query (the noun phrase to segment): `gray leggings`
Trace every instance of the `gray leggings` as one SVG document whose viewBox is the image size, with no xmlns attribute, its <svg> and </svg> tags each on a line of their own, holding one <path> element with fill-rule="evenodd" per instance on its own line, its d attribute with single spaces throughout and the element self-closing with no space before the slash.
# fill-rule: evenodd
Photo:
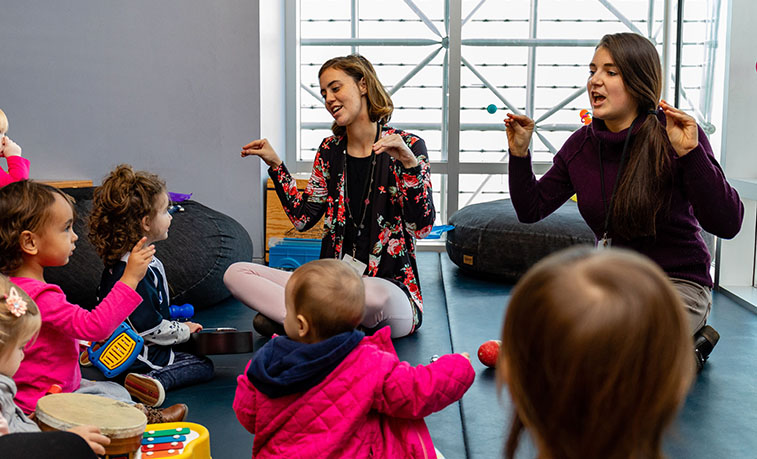
<svg viewBox="0 0 757 459">
<path fill-rule="evenodd" d="M 685 306 L 692 336 L 705 325 L 711 310 L 712 302 L 712 296 L 711 289 L 691 281 L 678 278 L 670 278 L 675 288 L 678 292 Z"/>
<path fill-rule="evenodd" d="M 285 315 L 284 288 L 292 273 L 258 264 L 245 262 L 239 262 L 231 265 L 224 274 L 224 283 L 234 297 L 250 308 L 259 312 L 279 323 L 283 323 Z M 390 326 L 392 338 L 407 336 L 411 332 L 413 325 L 413 309 L 408 297 L 401 288 L 386 279 L 364 276 L 366 311 L 362 325 L 370 329 L 379 328 L 386 325 Z"/>
</svg>

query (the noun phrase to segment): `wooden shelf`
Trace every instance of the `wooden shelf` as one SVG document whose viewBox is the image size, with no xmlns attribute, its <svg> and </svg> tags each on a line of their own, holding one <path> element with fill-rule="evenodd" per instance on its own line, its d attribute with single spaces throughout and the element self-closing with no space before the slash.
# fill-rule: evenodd
<svg viewBox="0 0 757 459">
<path fill-rule="evenodd" d="M 92 187 L 94 183 L 90 180 L 73 180 L 51 179 L 36 179 L 36 181 L 59 188 L 77 188 Z"/>
</svg>

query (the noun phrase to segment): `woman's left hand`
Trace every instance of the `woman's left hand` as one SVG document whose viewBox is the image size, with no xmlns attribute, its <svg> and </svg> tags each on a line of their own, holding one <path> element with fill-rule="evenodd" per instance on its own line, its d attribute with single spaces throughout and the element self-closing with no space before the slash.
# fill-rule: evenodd
<svg viewBox="0 0 757 459">
<path fill-rule="evenodd" d="M 696 121 L 692 117 L 680 110 L 669 105 L 666 101 L 662 100 L 659 105 L 664 111 L 666 118 L 666 128 L 668 137 L 678 157 L 682 157 L 698 146 L 698 130 Z"/>
<path fill-rule="evenodd" d="M 376 154 L 386 153 L 402 163 L 404 168 L 409 169 L 418 165 L 418 161 L 416 157 L 399 134 L 392 134 L 381 138 L 376 142 L 374 143 L 373 148 Z"/>
</svg>

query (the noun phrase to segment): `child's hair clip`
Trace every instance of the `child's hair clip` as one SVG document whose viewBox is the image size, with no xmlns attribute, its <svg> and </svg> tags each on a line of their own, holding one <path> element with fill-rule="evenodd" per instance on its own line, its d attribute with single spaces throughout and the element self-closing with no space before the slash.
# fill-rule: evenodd
<svg viewBox="0 0 757 459">
<path fill-rule="evenodd" d="M 27 302 L 22 299 L 15 287 L 10 287 L 8 294 L 3 295 L 8 311 L 16 317 L 20 317 L 27 312 Z"/>
</svg>

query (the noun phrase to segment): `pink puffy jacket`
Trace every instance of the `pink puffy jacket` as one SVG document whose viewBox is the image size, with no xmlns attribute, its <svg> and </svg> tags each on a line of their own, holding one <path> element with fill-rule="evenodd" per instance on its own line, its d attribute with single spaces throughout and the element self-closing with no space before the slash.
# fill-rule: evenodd
<svg viewBox="0 0 757 459">
<path fill-rule="evenodd" d="M 365 337 L 351 353 L 318 385 L 305 392 L 271 399 L 257 390 L 244 374 L 240 375 L 233 407 L 241 424 L 254 435 L 253 458 L 397 458 L 436 458 L 432 441 L 423 418 L 460 399 L 473 382 L 475 374 L 470 362 L 460 354 L 445 355 L 429 365 L 413 367 L 406 362 L 400 362 L 391 342 L 389 328 L 385 327 L 372 336 Z"/>
</svg>

